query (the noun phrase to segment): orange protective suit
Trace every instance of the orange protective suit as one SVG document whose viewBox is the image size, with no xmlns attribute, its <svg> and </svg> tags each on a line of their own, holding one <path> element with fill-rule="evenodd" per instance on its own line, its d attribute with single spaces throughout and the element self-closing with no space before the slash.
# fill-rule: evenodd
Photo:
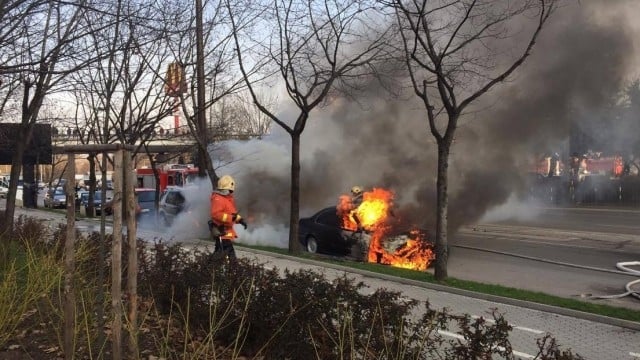
<svg viewBox="0 0 640 360">
<path fill-rule="evenodd" d="M 210 198 L 210 216 L 215 225 L 220 228 L 221 232 L 220 238 L 230 240 L 237 238 L 237 235 L 233 227 L 234 224 L 239 222 L 241 218 L 237 213 L 235 201 L 231 193 L 225 195 L 221 193 L 214 191 Z M 234 213 L 236 217 L 234 218 Z"/>
</svg>

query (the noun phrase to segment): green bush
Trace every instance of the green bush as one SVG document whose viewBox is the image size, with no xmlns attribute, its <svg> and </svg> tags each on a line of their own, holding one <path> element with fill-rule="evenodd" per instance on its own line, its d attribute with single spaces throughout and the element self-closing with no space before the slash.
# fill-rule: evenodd
<svg viewBox="0 0 640 360">
<path fill-rule="evenodd" d="M 141 331 L 138 335 L 144 354 L 160 355 L 172 359 L 226 359 L 241 356 L 269 359 L 466 359 L 514 358 L 509 340 L 511 327 L 499 313 L 492 314 L 491 321 L 449 314 L 446 310 L 433 309 L 429 304 L 406 298 L 400 293 L 383 289 L 372 290 L 346 276 L 330 279 L 319 273 L 308 270 L 292 271 L 276 269 L 241 259 L 235 263 L 228 263 L 206 251 L 185 249 L 179 244 L 147 243 L 137 240 L 139 271 L 138 277 Z M 15 335 L 24 314 L 46 294 L 46 306 L 36 307 L 44 324 L 62 324 L 61 296 L 62 252 L 66 234 L 64 225 L 50 231 L 37 221 L 21 219 L 13 234 L 17 239 L 14 264 L 1 273 L 0 286 L 0 331 L 0 344 Z M 76 347 L 83 358 L 103 358 L 110 347 L 109 343 L 96 343 L 97 336 L 102 330 L 94 310 L 101 306 L 110 315 L 109 299 L 96 299 L 96 289 L 110 290 L 111 250 L 112 237 L 107 235 L 104 246 L 105 254 L 100 255 L 100 238 L 97 233 L 86 237 L 78 234 L 76 245 L 76 266 L 75 283 L 77 296 Z M 538 359 L 580 359 L 569 350 L 561 349 L 553 338 L 548 335 L 538 340 Z M 54 325 L 50 337 L 60 342 L 60 328 Z M 441 330 L 458 333 L 461 339 L 443 337 Z M 123 249 L 123 260 L 127 257 L 127 245 Z"/>
<path fill-rule="evenodd" d="M 240 260 L 235 264 L 227 264 L 206 252 L 184 250 L 178 243 L 170 246 L 156 243 L 151 249 L 148 260 L 140 270 L 140 294 L 153 298 L 159 310 L 166 315 L 179 313 L 191 336 L 212 338 L 234 353 L 271 359 L 366 359 L 370 358 L 387 359 L 489 359 L 497 356 L 508 359 L 514 358 L 508 337 L 512 328 L 500 314 L 494 313 L 491 320 L 452 315 L 443 310 L 433 310 L 427 302 L 423 304 L 422 317 L 411 320 L 420 303 L 403 297 L 400 293 L 381 289 L 367 295 L 364 283 L 357 283 L 345 276 L 332 280 L 319 273 L 308 270 L 292 272 L 269 268 L 259 264 Z M 580 359 L 568 350 L 560 351 L 554 341 L 547 339 L 539 343 L 540 359 Z M 444 339 L 437 330 L 454 331 L 466 340 Z"/>
</svg>

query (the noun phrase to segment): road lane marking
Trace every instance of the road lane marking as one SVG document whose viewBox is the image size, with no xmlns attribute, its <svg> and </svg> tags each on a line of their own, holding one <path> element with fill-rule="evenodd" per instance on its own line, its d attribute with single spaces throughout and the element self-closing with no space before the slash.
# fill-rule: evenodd
<svg viewBox="0 0 640 360">
<path fill-rule="evenodd" d="M 513 324 L 509 324 L 515 329 L 519 330 L 533 333 L 537 335 L 545 334 L 547 332 L 539 330 L 531 328 L 519 326 L 514 326 Z M 495 323 L 495 320 L 487 318 L 484 318 L 484 320 L 491 323 Z M 475 319 L 481 318 L 481 316 L 473 315 L 470 316 Z"/>
<path fill-rule="evenodd" d="M 640 353 L 629 352 L 629 355 L 633 357 L 640 358 Z"/>
<path fill-rule="evenodd" d="M 459 334 L 443 330 L 437 330 L 438 333 L 444 336 L 452 337 L 461 340 L 465 340 L 463 336 Z M 512 350 L 512 354 L 520 358 L 525 359 L 535 359 L 535 356 L 515 350 Z M 504 349 L 503 347 L 497 347 L 497 349 L 501 350 L 505 350 Z"/>
</svg>

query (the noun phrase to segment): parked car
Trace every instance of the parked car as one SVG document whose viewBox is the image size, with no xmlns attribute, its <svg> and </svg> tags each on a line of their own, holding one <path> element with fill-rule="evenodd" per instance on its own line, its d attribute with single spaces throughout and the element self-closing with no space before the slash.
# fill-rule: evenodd
<svg viewBox="0 0 640 360">
<path fill-rule="evenodd" d="M 364 260 L 368 254 L 368 250 L 371 234 L 365 231 L 356 232 L 342 228 L 342 222 L 338 215 L 337 208 L 334 206 L 323 209 L 311 216 L 299 219 L 299 240 L 308 252 L 345 256 L 349 255 L 359 260 Z M 417 236 L 428 241 L 422 244 L 423 249 L 434 249 L 428 231 L 423 229 L 400 229 L 396 227 L 393 231 L 385 235 L 380 244 L 387 252 L 392 253 L 406 245 L 409 240 Z"/>
<path fill-rule="evenodd" d="M 140 215 L 144 216 L 148 215 L 153 214 L 155 210 L 156 194 L 156 190 L 151 188 L 135 188 L 135 192 L 138 204 L 140 208 Z"/>
<path fill-rule="evenodd" d="M 0 198 L 6 198 L 8 194 L 9 183 L 9 179 L 7 177 L 4 177 L 0 178 Z"/>
<path fill-rule="evenodd" d="M 44 200 L 44 208 L 62 208 L 66 207 L 66 193 L 62 187 L 58 187 L 49 189 L 45 195 Z"/>
<path fill-rule="evenodd" d="M 185 208 L 186 204 L 185 199 L 182 188 L 174 187 L 168 187 L 163 193 L 160 199 L 159 206 L 159 215 L 163 222 L 164 226 L 171 226 L 176 216 L 182 212 Z"/>
<path fill-rule="evenodd" d="M 153 214 L 155 207 L 156 192 L 155 189 L 147 188 L 137 188 L 134 190 L 137 202 L 136 213 L 137 217 L 141 216 L 145 216 Z M 106 215 L 113 215 L 113 202 L 111 198 L 105 203 L 104 210 Z"/>
<path fill-rule="evenodd" d="M 88 199 L 88 191 L 82 190 L 76 192 L 75 205 L 75 211 L 79 213 L 83 205 L 83 200 L 87 197 Z"/>
<path fill-rule="evenodd" d="M 341 227 L 341 220 L 338 216 L 336 206 L 325 208 L 313 215 L 299 220 L 299 240 L 308 252 L 315 253 L 320 253 L 333 254 L 342 256 L 351 254 L 353 246 L 358 243 L 358 238 L 362 233 L 357 234 Z"/>
<path fill-rule="evenodd" d="M 95 214 L 96 216 L 101 215 L 102 207 L 103 204 L 101 191 L 94 192 L 94 197 L 93 201 Z M 81 206 L 85 208 L 85 213 L 88 213 L 89 209 L 89 196 L 90 192 L 86 191 L 81 193 Z M 111 200 L 107 197 L 107 201 Z M 109 215 L 106 212 L 104 213 Z"/>
</svg>

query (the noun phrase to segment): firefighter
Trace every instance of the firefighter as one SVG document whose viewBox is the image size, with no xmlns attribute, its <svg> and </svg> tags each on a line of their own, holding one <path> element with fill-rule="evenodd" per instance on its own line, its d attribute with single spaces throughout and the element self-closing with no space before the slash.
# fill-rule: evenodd
<svg viewBox="0 0 640 360">
<path fill-rule="evenodd" d="M 234 224 L 240 224 L 246 229 L 248 224 L 238 213 L 233 195 L 235 188 L 235 181 L 230 175 L 224 175 L 218 181 L 216 190 L 212 194 L 210 199 L 211 207 L 210 211 L 211 219 L 210 227 L 213 237 L 219 239 L 219 246 L 217 245 L 214 252 L 219 252 L 229 257 L 230 260 L 235 260 L 236 257 L 233 245 L 233 240 L 238 237 L 233 227 Z"/>
<path fill-rule="evenodd" d="M 351 189 L 351 195 L 352 193 L 351 202 L 353 206 L 353 209 L 357 209 L 362 202 L 363 200 L 363 192 L 362 187 L 358 186 L 353 186 Z"/>
<path fill-rule="evenodd" d="M 370 242 L 370 235 L 365 232 L 355 210 L 363 203 L 363 190 L 361 186 L 353 186 L 351 189 L 351 215 L 357 226 L 357 228 L 353 236 L 356 243 L 351 247 L 352 254 L 357 260 L 366 262 L 367 260 Z"/>
</svg>

